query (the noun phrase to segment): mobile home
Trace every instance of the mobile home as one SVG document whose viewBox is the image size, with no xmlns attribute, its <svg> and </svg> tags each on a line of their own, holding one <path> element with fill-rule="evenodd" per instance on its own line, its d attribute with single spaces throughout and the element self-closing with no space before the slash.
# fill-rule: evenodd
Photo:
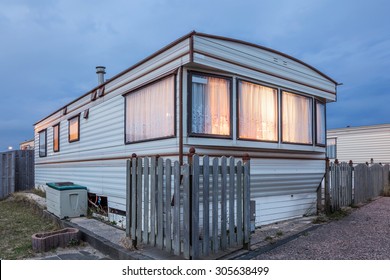
<svg viewBox="0 0 390 280">
<path fill-rule="evenodd" d="M 349 162 L 351 159 L 353 163 L 381 163 L 385 164 L 390 163 L 390 124 L 378 124 L 380 125 L 375 125 L 351 127 L 333 129 L 327 130 L 327 156 L 332 160 L 337 159 L 340 161 L 344 161 Z"/>
<path fill-rule="evenodd" d="M 36 187 L 44 187 L 47 182 L 70 181 L 88 187 L 88 192 L 104 200 L 107 205 L 110 220 L 123 221 L 126 214 L 126 160 L 134 153 L 140 156 L 158 155 L 184 162 L 190 148 L 194 147 L 199 155 L 242 157 L 246 153 L 251 157 L 251 199 L 256 201 L 256 226 L 313 213 L 316 206 L 316 192 L 325 171 L 326 117 L 326 103 L 335 101 L 337 84 L 334 80 L 311 66 L 295 58 L 269 48 L 238 40 L 195 32 L 191 32 L 126 70 L 107 80 L 80 97 L 39 121 L 35 125 L 35 169 Z M 99 67 L 97 72 L 102 76 L 105 68 Z"/>
</svg>

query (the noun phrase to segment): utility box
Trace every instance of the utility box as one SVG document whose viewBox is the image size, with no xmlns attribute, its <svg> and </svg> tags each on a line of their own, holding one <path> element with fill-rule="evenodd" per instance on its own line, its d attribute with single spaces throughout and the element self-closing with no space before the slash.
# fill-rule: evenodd
<svg viewBox="0 0 390 280">
<path fill-rule="evenodd" d="M 47 183 L 48 188 L 46 190 L 46 198 L 47 210 L 55 215 L 61 219 L 75 217 L 86 216 L 87 214 L 88 203 L 87 198 L 87 188 L 79 185 L 76 185 L 71 182 L 58 182 L 56 183 Z"/>
</svg>

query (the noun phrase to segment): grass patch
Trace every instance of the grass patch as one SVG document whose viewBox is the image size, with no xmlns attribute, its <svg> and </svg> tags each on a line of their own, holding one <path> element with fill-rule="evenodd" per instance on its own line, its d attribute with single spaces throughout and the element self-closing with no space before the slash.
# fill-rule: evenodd
<svg viewBox="0 0 390 280">
<path fill-rule="evenodd" d="M 0 231 L 1 235 L 0 242 L 0 259 L 7 259 L 9 260 L 29 258 L 34 256 L 31 238 L 32 234 L 39 232 L 50 231 L 58 229 L 58 226 L 54 223 L 45 219 L 35 206 L 34 208 L 30 201 L 25 198 L 14 196 L 0 202 Z"/>
</svg>

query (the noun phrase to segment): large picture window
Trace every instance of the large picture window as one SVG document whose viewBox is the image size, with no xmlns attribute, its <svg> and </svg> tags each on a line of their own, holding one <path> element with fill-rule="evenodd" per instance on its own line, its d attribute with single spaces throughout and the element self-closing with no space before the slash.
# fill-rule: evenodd
<svg viewBox="0 0 390 280">
<path fill-rule="evenodd" d="M 78 115 L 74 117 L 70 119 L 69 118 L 68 125 L 69 125 L 68 132 L 68 136 L 69 142 L 72 142 L 79 141 L 80 137 L 80 116 Z"/>
<path fill-rule="evenodd" d="M 46 157 L 47 153 L 47 131 L 46 129 L 39 132 L 39 157 Z"/>
<path fill-rule="evenodd" d="M 231 80 L 224 78 L 194 73 L 190 75 L 191 87 L 191 117 L 190 132 L 191 134 L 225 136 L 231 135 L 230 103 Z"/>
<path fill-rule="evenodd" d="M 58 152 L 60 149 L 60 124 L 56 124 L 58 125 L 53 126 L 53 150 L 54 152 Z"/>
<path fill-rule="evenodd" d="M 325 115 L 325 104 L 318 102 L 316 102 L 316 144 L 318 145 L 325 146 L 326 140 L 326 134 Z"/>
<path fill-rule="evenodd" d="M 171 137 L 175 135 L 174 100 L 174 86 L 175 78 L 173 75 L 160 80 L 128 94 L 126 97 L 126 133 L 125 137 L 126 143 L 130 143 L 154 139 Z"/>
<path fill-rule="evenodd" d="M 239 118 L 239 138 L 244 139 L 271 141 L 278 141 L 278 105 L 277 90 L 275 89 L 243 81 L 239 81 L 239 108 L 238 112 Z"/>
<path fill-rule="evenodd" d="M 312 99 L 304 96 L 288 92 L 282 92 L 282 141 L 284 142 L 302 144 L 313 144 L 312 135 Z"/>
</svg>

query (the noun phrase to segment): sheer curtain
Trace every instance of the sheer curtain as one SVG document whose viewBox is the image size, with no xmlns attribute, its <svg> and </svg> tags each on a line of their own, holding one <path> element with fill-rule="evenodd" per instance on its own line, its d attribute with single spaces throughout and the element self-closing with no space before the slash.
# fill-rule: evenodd
<svg viewBox="0 0 390 280">
<path fill-rule="evenodd" d="M 206 76 L 192 75 L 192 114 L 191 121 L 192 119 L 191 132 L 194 133 L 203 134 L 226 135 L 230 135 L 230 81 L 226 79 Z"/>
<path fill-rule="evenodd" d="M 46 132 L 48 131 L 44 130 L 40 132 L 39 133 L 39 156 L 41 157 L 45 157 L 46 155 L 46 140 L 47 142 Z"/>
<path fill-rule="evenodd" d="M 282 92 L 282 138 L 283 142 L 299 143 L 306 144 L 312 144 L 312 99 L 307 97 L 287 92 Z"/>
<path fill-rule="evenodd" d="M 277 99 L 277 90 L 267 87 L 247 82 L 241 81 L 239 83 L 239 137 L 241 138 L 262 140 L 269 141 L 278 141 L 278 135 L 277 106 L 278 108 Z"/>
<path fill-rule="evenodd" d="M 326 136 L 325 125 L 325 105 L 321 103 L 317 102 L 316 103 L 316 138 L 317 144 L 325 145 Z"/>
<path fill-rule="evenodd" d="M 126 142 L 134 142 L 152 139 L 174 136 L 174 76 L 169 77 L 142 88 L 126 96 Z"/>
</svg>

